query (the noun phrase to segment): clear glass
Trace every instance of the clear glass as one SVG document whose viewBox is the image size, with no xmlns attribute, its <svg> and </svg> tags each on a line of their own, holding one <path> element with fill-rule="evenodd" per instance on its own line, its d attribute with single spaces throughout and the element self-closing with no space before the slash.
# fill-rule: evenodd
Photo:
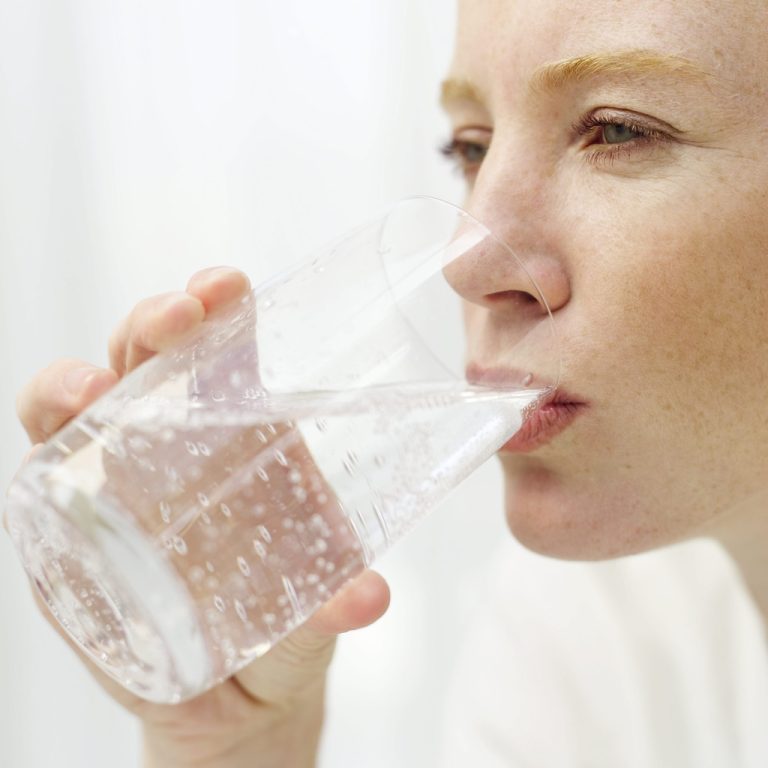
<svg viewBox="0 0 768 768">
<path fill-rule="evenodd" d="M 7 497 L 7 524 L 26 570 L 57 620 L 103 670 L 137 695 L 157 702 L 177 702 L 201 693 L 270 649 L 393 543 L 464 478 L 501 447 L 559 381 L 559 356 L 551 315 L 540 291 L 513 253 L 465 211 L 435 198 L 419 197 L 401 201 L 379 217 L 330 244 L 305 263 L 253 290 L 243 301 L 207 319 L 191 340 L 143 364 L 53 437 L 16 478 Z M 546 308 L 536 321 L 521 318 L 505 345 L 505 359 L 519 364 L 519 379 L 493 389 L 466 380 L 460 276 L 482 268 L 490 252 L 501 253 L 519 267 L 518 284 Z"/>
</svg>

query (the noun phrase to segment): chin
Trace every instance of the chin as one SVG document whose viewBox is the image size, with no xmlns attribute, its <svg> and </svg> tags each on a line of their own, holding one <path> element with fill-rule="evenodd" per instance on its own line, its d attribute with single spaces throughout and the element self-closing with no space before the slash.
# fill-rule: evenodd
<svg viewBox="0 0 768 768">
<path fill-rule="evenodd" d="M 640 499 L 647 499 L 642 493 L 625 486 L 607 490 L 607 484 L 601 483 L 598 490 L 587 483 L 574 483 L 572 478 L 567 479 L 550 469 L 529 466 L 522 472 L 505 472 L 505 509 L 508 526 L 514 536 L 523 546 L 542 555 L 567 560 L 605 560 L 638 553 L 674 543 L 685 537 L 674 533 L 655 518 L 660 508 L 646 501 L 641 505 Z"/>
</svg>

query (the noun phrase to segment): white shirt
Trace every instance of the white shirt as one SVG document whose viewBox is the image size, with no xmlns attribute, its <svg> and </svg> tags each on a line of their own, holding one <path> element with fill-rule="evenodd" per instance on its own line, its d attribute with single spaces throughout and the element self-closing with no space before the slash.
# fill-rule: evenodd
<svg viewBox="0 0 768 768">
<path fill-rule="evenodd" d="M 503 545 L 477 587 L 476 608 L 446 702 L 442 768 L 760 768 L 768 767 L 768 645 L 765 628 L 731 561 L 715 543 L 701 540 L 618 560 L 596 563 L 565 562 L 538 556 L 511 540 Z"/>
</svg>

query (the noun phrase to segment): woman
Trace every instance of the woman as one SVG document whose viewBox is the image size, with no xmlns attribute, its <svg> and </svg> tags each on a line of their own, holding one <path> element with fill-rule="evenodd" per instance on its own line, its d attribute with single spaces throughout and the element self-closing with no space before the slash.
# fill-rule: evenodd
<svg viewBox="0 0 768 768">
<path fill-rule="evenodd" d="M 765 383 L 768 379 L 768 217 L 764 214 L 768 192 L 767 6 L 758 0 L 732 3 L 586 0 L 576 5 L 558 0 L 461 0 L 455 57 L 442 96 L 455 133 L 446 153 L 459 159 L 468 183 L 466 207 L 521 254 L 548 299 L 564 344 L 562 388 L 580 408 L 568 429 L 527 454 L 501 454 L 507 490 L 507 517 L 514 536 L 528 548 L 552 557 L 577 560 L 610 560 L 705 536 L 717 540 L 729 552 L 763 617 L 768 609 L 768 560 L 763 553 L 768 530 Z M 212 691 L 179 706 L 159 706 L 135 699 L 93 669 L 106 689 L 144 723 L 147 766 L 312 766 L 321 729 L 324 678 L 336 634 L 371 623 L 386 611 L 389 591 L 380 576 L 368 571 L 276 649 Z M 195 275 L 184 292 L 142 301 L 113 336 L 110 346 L 111 370 L 98 370 L 77 361 L 59 361 L 38 376 L 19 397 L 19 412 L 32 441 L 39 443 L 131 369 L 187 332 L 214 307 L 240 296 L 248 283 L 242 274 L 220 268 Z M 735 744 L 731 762 L 709 762 L 668 735 L 669 751 L 655 752 L 650 765 L 756 765 L 763 736 L 737 719 L 723 724 L 720 743 Z M 498 765 L 553 765 L 551 744 L 528 737 L 518 718 L 531 699 L 529 689 L 503 691 L 509 706 L 509 743 L 495 749 Z M 568 741 L 571 761 L 555 764 L 632 766 L 637 745 L 608 743 L 603 751 L 590 744 L 593 724 L 575 699 L 568 723 L 586 739 Z M 470 321 L 473 305 L 494 306 L 499 319 L 520 292 L 499 263 L 489 265 L 462 288 Z M 704 619 L 721 634 L 752 632 L 760 641 L 750 646 L 757 675 L 765 670 L 763 627 L 744 618 L 736 628 Z M 712 719 L 698 719 L 698 700 L 683 701 L 685 727 L 719 728 Z M 665 644 L 669 627 L 643 627 L 657 649 Z M 580 662 L 561 654 L 556 660 L 564 681 Z M 555 688 L 542 712 L 562 706 Z M 686 556 L 673 549 L 661 554 L 685 565 Z M 617 560 L 616 578 L 632 574 Z M 752 714 L 766 702 L 756 694 Z"/>
</svg>

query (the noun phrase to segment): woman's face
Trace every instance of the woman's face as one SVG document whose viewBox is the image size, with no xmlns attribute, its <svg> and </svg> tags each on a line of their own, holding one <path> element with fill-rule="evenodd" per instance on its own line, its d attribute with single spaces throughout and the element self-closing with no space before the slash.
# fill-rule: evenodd
<svg viewBox="0 0 768 768">
<path fill-rule="evenodd" d="M 590 559 L 636 552 L 708 531 L 734 504 L 768 484 L 768 41 L 768 8 L 761 0 L 726 3 L 690 0 L 672 3 L 653 0 L 460 0 L 457 46 L 448 77 L 474 84 L 475 98 L 465 86 L 444 86 L 444 99 L 468 181 L 467 208 L 510 244 L 526 264 L 550 303 L 563 347 L 561 386 L 589 403 L 572 425 L 548 444 L 524 455 L 500 454 L 507 486 L 507 515 L 512 531 L 529 547 L 555 556 Z M 502 317 L 513 286 L 499 265 L 486 263 L 467 294 Z M 515 365 L 502 354 L 483 365 Z M 544 323 L 547 315 L 539 314 L 530 323 Z M 546 66 L 574 58 L 572 65 Z"/>
</svg>

